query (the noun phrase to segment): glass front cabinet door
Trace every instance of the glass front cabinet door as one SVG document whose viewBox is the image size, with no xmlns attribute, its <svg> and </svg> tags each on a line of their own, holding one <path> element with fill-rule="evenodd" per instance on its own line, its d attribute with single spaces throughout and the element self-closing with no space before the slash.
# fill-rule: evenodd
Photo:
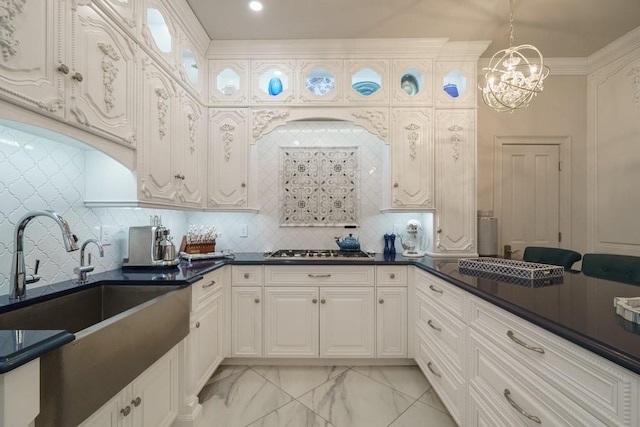
<svg viewBox="0 0 640 427">
<path fill-rule="evenodd" d="M 296 94 L 295 76 L 296 60 L 276 60 L 274 61 L 252 61 L 252 87 L 251 104 L 263 104 L 282 103 L 289 104 L 294 102 Z"/>
<path fill-rule="evenodd" d="M 214 105 L 220 104 L 229 105 L 247 106 L 249 102 L 249 60 L 209 60 L 209 102 Z"/>
<path fill-rule="evenodd" d="M 457 107 L 472 108 L 476 107 L 476 96 L 477 88 L 475 75 L 476 66 L 474 61 L 452 61 L 450 62 L 436 62 L 436 80 L 434 85 L 436 97 L 436 107 L 455 108 Z"/>
<path fill-rule="evenodd" d="M 433 65 L 432 60 L 428 59 L 409 60 L 397 59 L 392 61 L 391 96 L 391 106 L 429 106 L 433 105 Z"/>
<path fill-rule="evenodd" d="M 300 60 L 298 63 L 299 83 L 298 92 L 299 100 L 304 104 L 308 103 L 319 104 L 340 102 L 342 98 L 343 88 L 342 82 L 343 68 L 343 60 L 338 60 L 317 62 L 319 61 L 308 61 Z"/>
<path fill-rule="evenodd" d="M 345 101 L 349 103 L 375 105 L 388 105 L 389 101 L 389 61 L 385 59 L 372 59 L 368 60 L 345 60 L 345 81 L 347 88 L 345 88 Z"/>
</svg>

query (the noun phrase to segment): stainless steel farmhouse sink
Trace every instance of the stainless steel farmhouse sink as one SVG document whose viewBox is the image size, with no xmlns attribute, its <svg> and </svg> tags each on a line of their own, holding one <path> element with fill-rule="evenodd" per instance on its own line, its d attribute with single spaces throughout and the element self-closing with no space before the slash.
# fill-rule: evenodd
<svg viewBox="0 0 640 427">
<path fill-rule="evenodd" d="M 110 399 L 186 336 L 189 331 L 189 317 L 191 290 L 189 286 L 159 285 L 100 285 L 8 312 L 0 315 L 0 329 L 67 330 L 75 335 L 75 340 L 41 357 L 41 372 L 40 413 L 36 419 L 36 426 L 66 426 L 77 425 Z"/>
</svg>

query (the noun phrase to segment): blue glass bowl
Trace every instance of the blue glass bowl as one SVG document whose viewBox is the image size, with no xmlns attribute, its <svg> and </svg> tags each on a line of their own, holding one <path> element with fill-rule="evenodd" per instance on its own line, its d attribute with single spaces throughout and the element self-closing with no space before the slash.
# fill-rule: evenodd
<svg viewBox="0 0 640 427">
<path fill-rule="evenodd" d="M 365 96 L 369 96 L 375 92 L 380 89 L 380 85 L 374 82 L 368 81 L 363 81 L 361 82 L 357 82 L 352 85 L 353 89 Z"/>
<path fill-rule="evenodd" d="M 459 96 L 458 89 L 456 84 L 445 84 L 443 88 L 446 93 L 455 98 Z"/>
</svg>

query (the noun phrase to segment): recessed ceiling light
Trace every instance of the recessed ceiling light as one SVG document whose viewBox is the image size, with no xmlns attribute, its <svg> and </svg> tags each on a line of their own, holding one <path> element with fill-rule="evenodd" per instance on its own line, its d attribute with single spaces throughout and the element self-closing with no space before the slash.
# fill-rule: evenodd
<svg viewBox="0 0 640 427">
<path fill-rule="evenodd" d="M 253 0 L 255 1 L 251 1 L 249 4 L 250 9 L 254 11 L 261 11 L 263 8 L 263 4 L 259 1 Z"/>
</svg>

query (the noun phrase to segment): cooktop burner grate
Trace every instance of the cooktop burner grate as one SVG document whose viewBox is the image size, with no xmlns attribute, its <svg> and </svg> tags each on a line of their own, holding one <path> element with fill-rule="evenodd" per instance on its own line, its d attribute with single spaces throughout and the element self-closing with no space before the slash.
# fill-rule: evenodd
<svg viewBox="0 0 640 427">
<path fill-rule="evenodd" d="M 373 257 L 362 251 L 321 250 L 298 250 L 286 249 L 284 250 L 278 250 L 266 256 L 271 259 L 294 260 L 364 260 L 368 260 Z"/>
</svg>

